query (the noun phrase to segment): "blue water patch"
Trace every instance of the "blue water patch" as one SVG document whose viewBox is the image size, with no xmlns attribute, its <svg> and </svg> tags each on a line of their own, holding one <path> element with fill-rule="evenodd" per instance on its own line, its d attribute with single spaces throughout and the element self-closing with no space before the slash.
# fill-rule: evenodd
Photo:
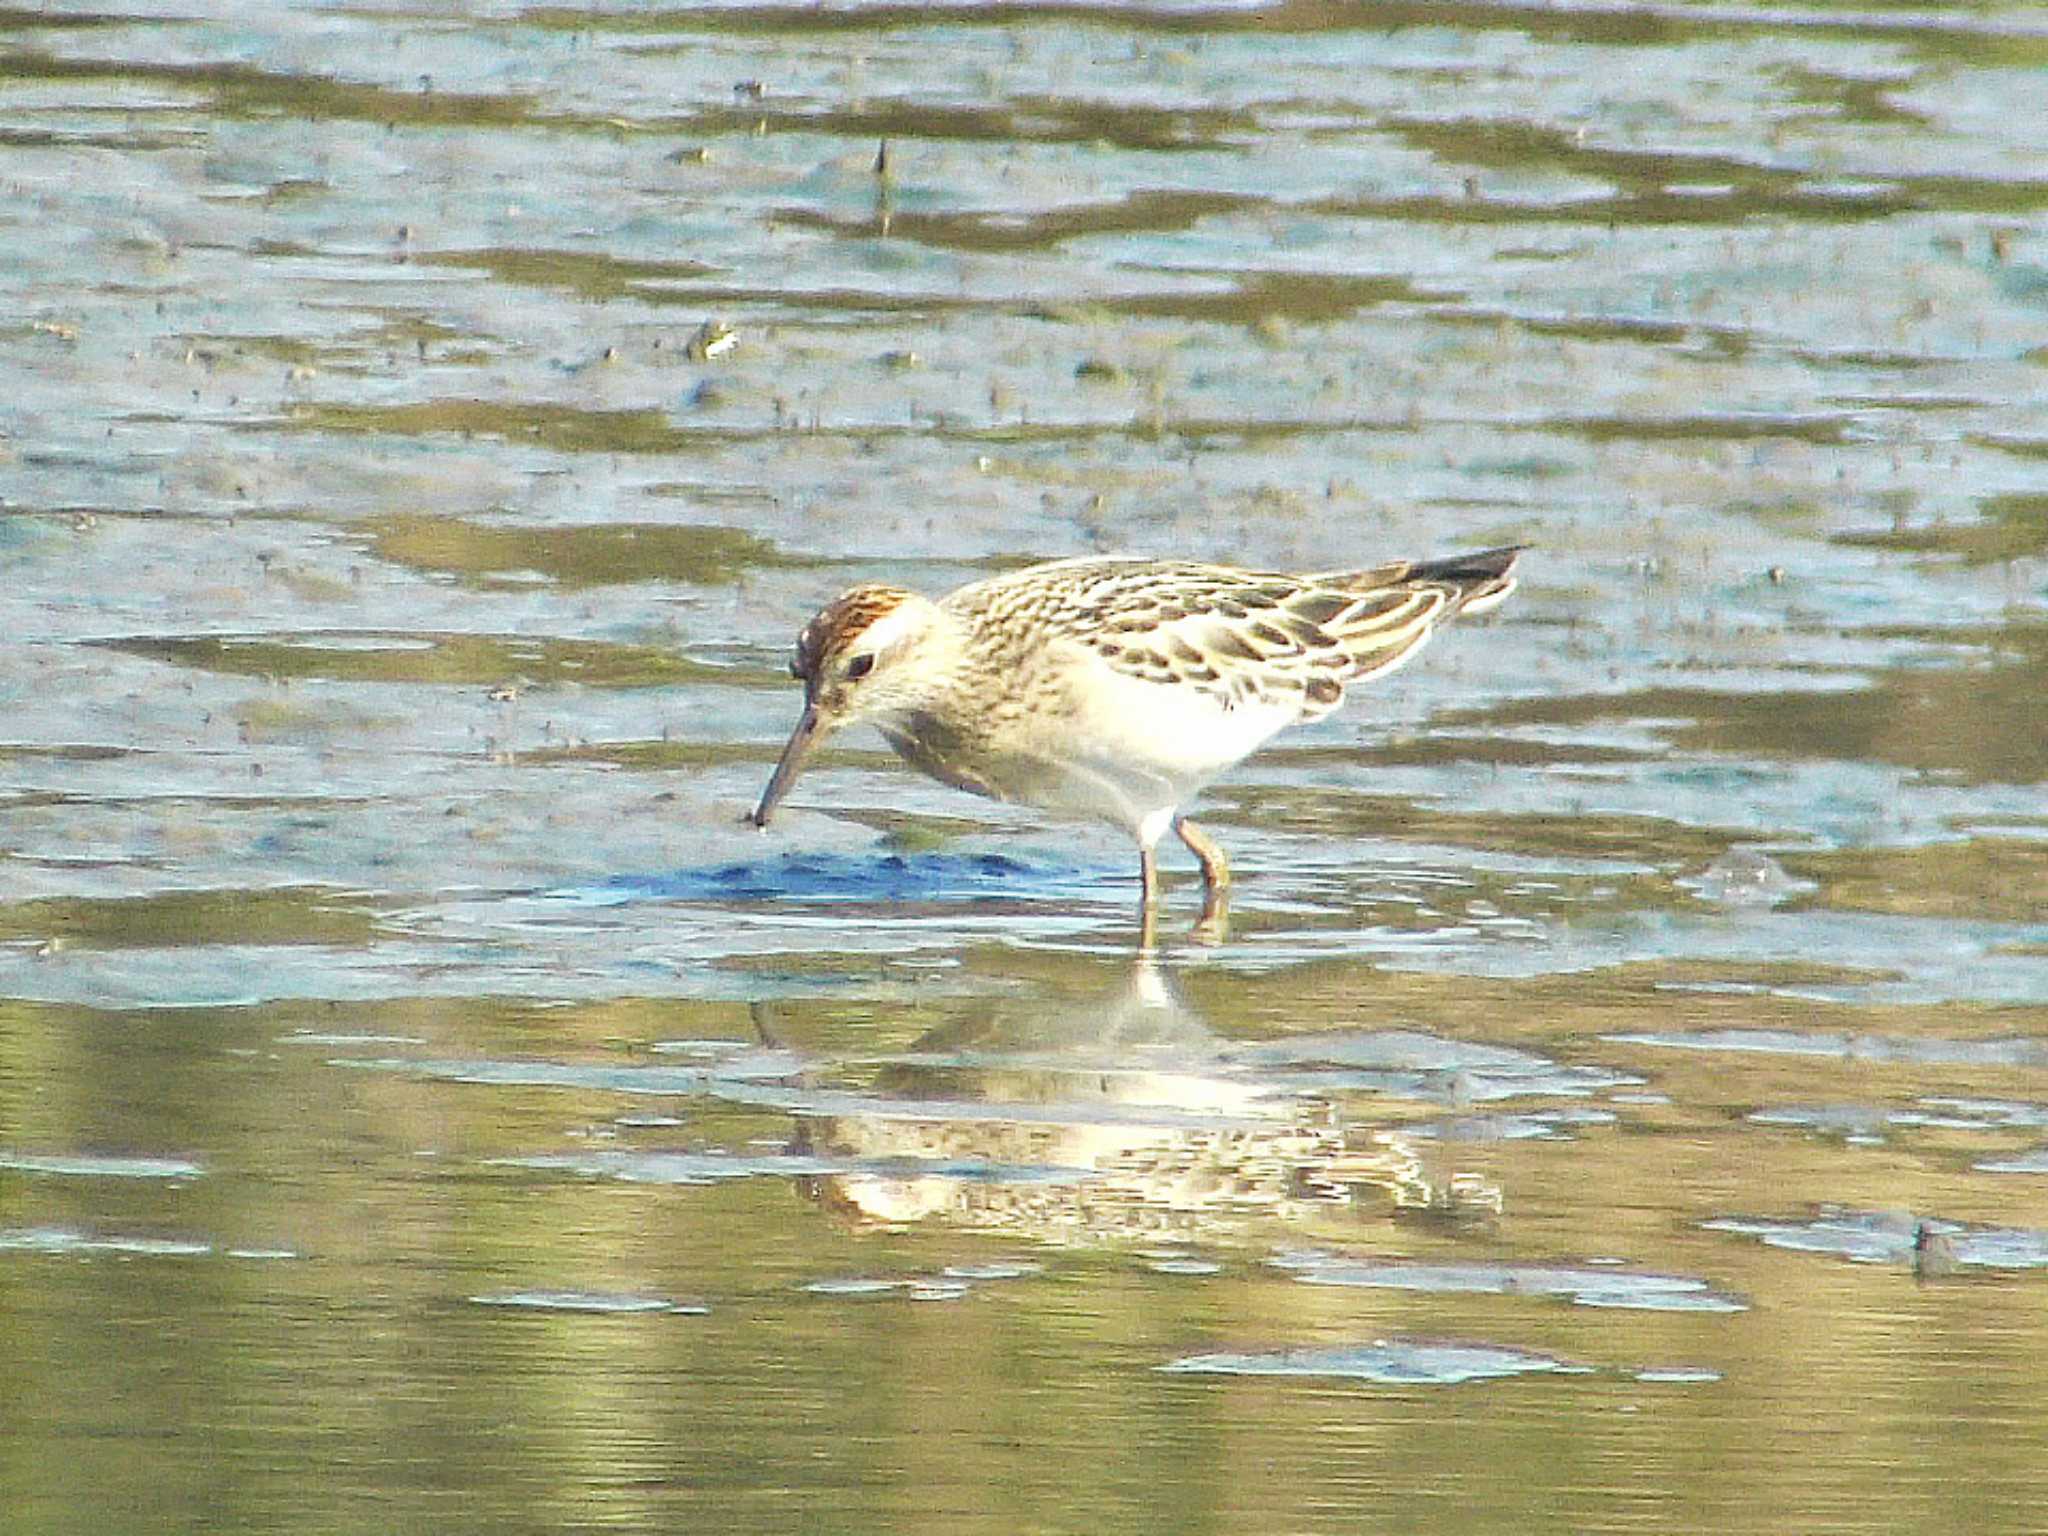
<svg viewBox="0 0 2048 1536">
<path fill-rule="evenodd" d="M 951 1301 L 963 1299 L 980 1283 L 1027 1278 L 1043 1272 L 1040 1264 L 1028 1262 L 949 1265 L 938 1273 L 889 1278 L 861 1275 L 820 1279 L 806 1284 L 803 1289 L 811 1294 L 835 1297 L 865 1297 L 901 1294 L 914 1301 Z"/>
<path fill-rule="evenodd" d="M 122 1234 L 103 1234 L 58 1227 L 0 1229 L 0 1252 L 15 1251 L 66 1256 L 106 1254 L 121 1256 L 165 1256 L 182 1257 L 209 1256 L 215 1251 L 209 1241 Z"/>
<path fill-rule="evenodd" d="M 1516 1296 L 1560 1296 L 1587 1307 L 1723 1313 L 1747 1311 L 1747 1302 L 1694 1277 L 1621 1268 L 1480 1261 L 1431 1263 L 1401 1259 L 1378 1260 L 1309 1250 L 1283 1252 L 1268 1261 L 1275 1267 L 1293 1272 L 1301 1282 L 1321 1286 L 1398 1289 L 1444 1294 L 1471 1293 Z"/>
<path fill-rule="evenodd" d="M 561 888 L 547 894 L 553 899 L 592 905 L 620 905 L 643 901 L 964 901 L 995 895 L 1102 894 L 1102 871 L 1057 861 L 1037 860 L 1027 863 L 1002 854 L 921 853 L 909 855 L 787 854 L 778 858 L 680 870 L 661 874 L 620 874 L 591 885 Z"/>
<path fill-rule="evenodd" d="M 1534 1373 L 1587 1374 L 1591 1368 L 1555 1357 L 1513 1347 L 1478 1343 L 1394 1339 L 1365 1345 L 1301 1349 L 1269 1353 L 1220 1353 L 1182 1357 L 1157 1368 L 1165 1373 L 1261 1376 L 1334 1377 L 1398 1385 L 1448 1385 Z"/>
<path fill-rule="evenodd" d="M 0 1171 L 63 1176 L 179 1180 L 202 1177 L 204 1170 L 199 1164 L 184 1159 L 168 1158 L 103 1156 L 83 1154 L 36 1155 L 0 1148 Z"/>
<path fill-rule="evenodd" d="M 1754 1236 L 1768 1246 L 1795 1251 L 1830 1254 L 1858 1263 L 1911 1263 L 1922 1270 L 1948 1272 L 1966 1266 L 2002 1269 L 2048 1269 L 2048 1229 L 1979 1226 L 1938 1218 L 1920 1218 L 1905 1210 L 1861 1211 L 1828 1204 L 1809 1220 L 1726 1216 L 1700 1222 L 1702 1229 Z"/>
</svg>

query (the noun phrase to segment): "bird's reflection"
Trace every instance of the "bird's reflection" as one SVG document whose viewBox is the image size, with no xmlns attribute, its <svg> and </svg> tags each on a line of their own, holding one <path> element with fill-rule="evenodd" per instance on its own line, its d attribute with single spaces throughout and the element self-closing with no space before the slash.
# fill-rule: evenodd
<svg viewBox="0 0 2048 1536">
<path fill-rule="evenodd" d="M 804 1194 L 852 1225 L 934 1221 L 1043 1239 L 1100 1241 L 1136 1237 L 1198 1241 L 1228 1238 L 1263 1223 L 1327 1219 L 1347 1209 L 1456 1223 L 1487 1220 L 1502 1207 L 1499 1188 L 1474 1175 L 1439 1169 L 1441 1149 L 1385 1124 L 1350 1123 L 1334 1100 L 1297 1071 L 1282 1075 L 1214 1032 L 1185 996 L 1172 970 L 1151 955 L 1138 955 L 1113 985 L 1092 995 L 1010 997 L 981 1001 L 879 1064 L 864 1093 L 825 1092 L 800 1108 L 791 1150 L 853 1167 L 804 1180 Z M 757 1025 L 774 1044 L 773 1019 L 757 1010 Z"/>
</svg>

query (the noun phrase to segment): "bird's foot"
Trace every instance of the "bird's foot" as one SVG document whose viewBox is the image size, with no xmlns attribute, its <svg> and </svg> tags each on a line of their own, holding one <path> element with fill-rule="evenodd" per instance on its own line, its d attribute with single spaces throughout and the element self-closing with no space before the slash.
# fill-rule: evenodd
<svg viewBox="0 0 2048 1536">
<path fill-rule="evenodd" d="M 1228 881 L 1220 885 L 1205 884 L 1203 909 L 1190 934 L 1193 943 L 1206 947 L 1218 947 L 1227 940 L 1229 929 L 1229 906 Z"/>
</svg>

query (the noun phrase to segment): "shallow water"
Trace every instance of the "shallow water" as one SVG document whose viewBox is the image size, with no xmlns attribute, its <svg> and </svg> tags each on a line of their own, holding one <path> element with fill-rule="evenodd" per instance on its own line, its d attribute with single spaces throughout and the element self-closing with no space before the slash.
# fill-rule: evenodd
<svg viewBox="0 0 2048 1536">
<path fill-rule="evenodd" d="M 2048 1390 L 2048 221 L 2047 31 L 2025 6 L 704 8 L 383 10 L 344 5 L 0 17 L 0 706 L 0 1329 L 12 1392 L 0 1446 L 10 1528 L 1262 1530 L 2023 1530 L 2038 1522 Z M 1192 872 L 1176 868 L 1165 950 L 1138 962 L 1128 849 L 913 777 L 866 735 L 828 751 L 768 834 L 740 826 L 796 713 L 784 661 L 797 625 L 854 579 L 941 589 L 1020 560 L 1117 549 L 1316 569 L 1509 541 L 1535 545 L 1514 599 L 1215 787 L 1202 808 L 1241 876 L 1227 945 L 1194 946 Z"/>
</svg>

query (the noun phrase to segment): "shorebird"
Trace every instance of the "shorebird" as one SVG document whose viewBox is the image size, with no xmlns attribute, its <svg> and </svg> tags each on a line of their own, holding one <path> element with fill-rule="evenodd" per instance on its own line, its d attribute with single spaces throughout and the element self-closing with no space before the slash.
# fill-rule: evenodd
<svg viewBox="0 0 2048 1536">
<path fill-rule="evenodd" d="M 819 741 L 847 724 L 871 721 L 909 764 L 943 782 L 974 793 L 1108 822 L 1134 838 L 1140 855 L 1142 931 L 1148 945 L 1159 894 L 1155 846 L 1170 827 L 1198 860 L 1205 883 L 1200 935 L 1220 937 L 1232 875 L 1222 849 L 1179 810 L 1183 803 L 1291 724 L 1322 718 L 1341 705 L 1348 687 L 1400 666 L 1446 619 L 1498 605 L 1513 589 L 1519 545 L 1429 561 L 1400 561 L 1354 570 L 1292 575 L 1180 561 L 1086 557 L 1041 564 L 972 583 L 936 600 L 881 583 L 856 586 L 826 606 L 802 629 L 790 669 L 805 687 L 805 706 L 750 820 L 764 828 Z"/>
</svg>

